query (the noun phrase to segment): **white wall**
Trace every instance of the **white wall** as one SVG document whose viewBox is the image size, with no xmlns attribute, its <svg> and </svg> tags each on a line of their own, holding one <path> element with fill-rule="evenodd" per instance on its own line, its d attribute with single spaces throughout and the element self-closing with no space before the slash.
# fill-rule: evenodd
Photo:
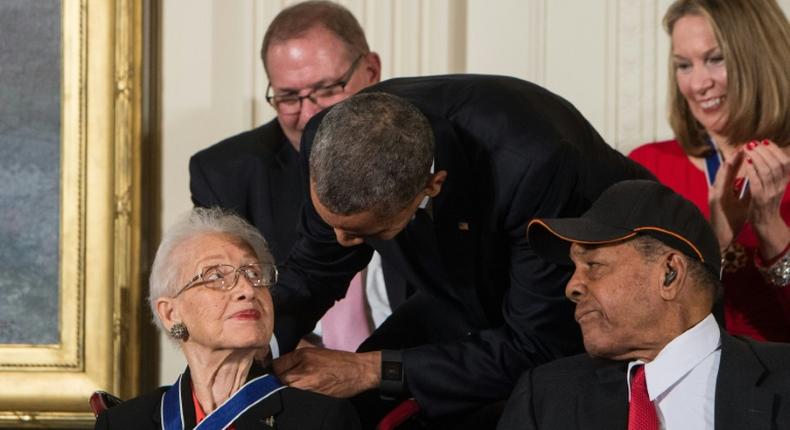
<svg viewBox="0 0 790 430">
<path fill-rule="evenodd" d="M 573 102 L 611 145 L 625 152 L 642 143 L 672 136 L 665 119 L 666 63 L 669 42 L 659 23 L 670 0 L 341 0 L 357 17 L 366 31 L 371 48 L 382 56 L 384 77 L 466 72 L 512 75 L 539 83 Z M 168 0 L 163 2 L 162 99 L 163 190 L 162 225 L 167 229 L 175 217 L 191 208 L 188 184 L 188 159 L 193 153 L 231 135 L 258 126 L 274 116 L 262 95 L 267 85 L 258 54 L 265 27 L 288 0 Z M 185 364 L 180 353 L 162 338 L 161 384 L 172 383 Z M 786 12 L 790 10 L 790 0 L 778 0 Z"/>
</svg>

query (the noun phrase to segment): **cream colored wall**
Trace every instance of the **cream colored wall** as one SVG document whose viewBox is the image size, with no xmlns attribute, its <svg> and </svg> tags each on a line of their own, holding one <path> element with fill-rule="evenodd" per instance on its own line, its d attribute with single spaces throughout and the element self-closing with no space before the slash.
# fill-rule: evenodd
<svg viewBox="0 0 790 430">
<path fill-rule="evenodd" d="M 624 152 L 646 141 L 672 137 L 665 120 L 666 64 L 668 41 L 660 26 L 660 18 L 671 0 L 340 0 L 358 17 L 366 31 L 371 48 L 382 56 L 383 78 L 461 72 L 512 75 L 539 83 L 573 102 L 610 144 Z M 163 2 L 162 93 L 163 190 L 162 225 L 166 229 L 178 215 L 190 209 L 188 159 L 193 153 L 228 136 L 252 128 L 274 117 L 263 96 L 267 82 L 257 55 L 266 26 L 287 1 L 267 0 L 168 0 Z M 180 354 L 162 337 L 161 384 L 172 383 L 185 364 Z M 790 9 L 790 0 L 779 0 L 787 14 Z"/>
</svg>

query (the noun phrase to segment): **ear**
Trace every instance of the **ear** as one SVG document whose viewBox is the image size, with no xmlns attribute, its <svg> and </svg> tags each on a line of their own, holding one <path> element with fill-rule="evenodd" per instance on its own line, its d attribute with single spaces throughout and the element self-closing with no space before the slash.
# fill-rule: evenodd
<svg viewBox="0 0 790 430">
<path fill-rule="evenodd" d="M 378 54 L 374 52 L 370 52 L 364 57 L 366 75 L 365 76 L 367 85 L 371 85 L 379 82 L 381 78 L 381 63 L 380 58 Z"/>
<path fill-rule="evenodd" d="M 429 197 L 433 198 L 437 196 L 440 192 L 443 184 L 447 176 L 447 171 L 442 170 L 432 174 L 428 180 L 426 187 L 424 191 Z"/>
<path fill-rule="evenodd" d="M 682 291 L 686 283 L 686 279 L 688 272 L 688 267 L 686 257 L 676 252 L 670 252 L 661 257 L 661 270 L 658 271 L 657 276 L 660 287 L 661 296 L 664 300 L 673 301 L 677 299 Z"/>
<path fill-rule="evenodd" d="M 165 329 L 169 330 L 176 322 L 182 322 L 179 314 L 175 307 L 173 298 L 167 297 L 163 297 L 156 300 L 156 308 L 157 314 Z"/>
</svg>

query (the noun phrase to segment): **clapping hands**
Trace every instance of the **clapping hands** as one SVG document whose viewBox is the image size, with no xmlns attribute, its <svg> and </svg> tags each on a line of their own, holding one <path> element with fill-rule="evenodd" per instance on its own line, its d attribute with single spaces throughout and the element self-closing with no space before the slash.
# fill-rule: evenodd
<svg viewBox="0 0 790 430">
<path fill-rule="evenodd" d="M 726 248 L 736 237 L 745 223 L 749 222 L 760 240 L 760 253 L 765 258 L 771 258 L 781 252 L 787 245 L 790 240 L 790 232 L 780 213 L 780 207 L 785 190 L 790 180 L 790 156 L 787 149 L 780 148 L 770 140 L 749 142 L 738 150 L 735 155 L 724 163 L 717 174 L 709 196 L 712 224 L 722 249 Z M 738 180 L 738 176 L 748 179 L 749 189 L 740 199 L 743 180 Z"/>
</svg>

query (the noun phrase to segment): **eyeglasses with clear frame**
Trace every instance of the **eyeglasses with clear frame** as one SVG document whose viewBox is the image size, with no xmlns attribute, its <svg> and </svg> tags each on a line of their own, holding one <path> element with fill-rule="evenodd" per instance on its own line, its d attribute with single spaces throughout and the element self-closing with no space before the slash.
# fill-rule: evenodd
<svg viewBox="0 0 790 430">
<path fill-rule="evenodd" d="M 324 108 L 331 104 L 334 98 L 345 91 L 345 88 L 350 80 L 359 62 L 365 56 L 361 53 L 352 63 L 348 70 L 336 81 L 333 83 L 322 87 L 314 88 L 306 95 L 300 96 L 294 93 L 279 95 L 275 95 L 271 94 L 272 90 L 271 83 L 267 85 L 266 98 L 267 102 L 280 114 L 295 114 L 301 111 L 303 100 L 308 99 L 319 107 Z"/>
<path fill-rule="evenodd" d="M 226 264 L 213 265 L 205 268 L 197 275 L 193 278 L 173 296 L 175 298 L 185 291 L 194 287 L 203 286 L 213 290 L 226 291 L 232 290 L 238 283 L 240 274 L 244 276 L 253 287 L 269 287 L 277 283 L 278 273 L 276 266 L 272 264 L 268 264 L 252 263 L 236 267 Z"/>
</svg>

